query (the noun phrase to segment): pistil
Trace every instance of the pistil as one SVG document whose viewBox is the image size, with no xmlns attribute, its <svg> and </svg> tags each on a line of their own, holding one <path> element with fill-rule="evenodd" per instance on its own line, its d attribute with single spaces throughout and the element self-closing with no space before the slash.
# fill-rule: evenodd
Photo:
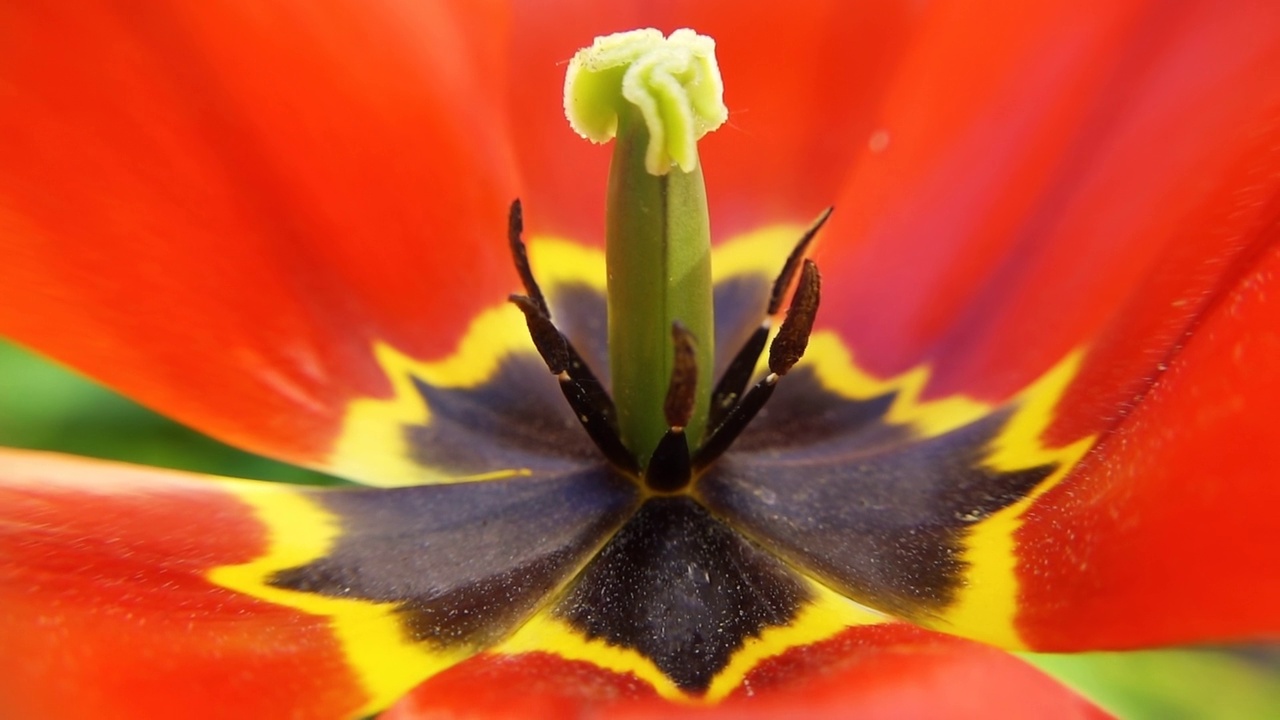
<svg viewBox="0 0 1280 720">
<path fill-rule="evenodd" d="M 705 191 L 697 154 L 697 139 L 727 119 L 712 40 L 683 29 L 665 38 L 657 30 L 640 30 L 600 38 L 573 57 L 566 79 L 565 108 L 573 128 L 596 143 L 616 138 L 607 194 L 606 246 L 608 339 L 614 393 L 608 394 L 566 336 L 553 324 L 550 308 L 532 273 L 522 235 L 524 214 L 518 200 L 512 204 L 508 227 L 511 254 L 526 293 L 509 298 L 524 313 L 534 346 L 559 384 L 576 417 L 610 463 L 658 494 L 681 493 L 727 449 L 767 402 L 778 382 L 803 356 L 818 308 L 821 282 L 815 263 L 804 258 L 813 239 L 831 213 L 825 210 L 800 239 L 775 281 L 761 325 L 733 357 L 718 384 L 710 384 L 714 363 L 710 234 Z M 747 390 L 770 333 L 771 317 L 779 312 L 798 271 L 799 279 L 784 320 L 769 349 L 768 374 Z"/>
<path fill-rule="evenodd" d="M 705 431 L 710 403 L 714 349 L 709 216 L 696 142 L 725 121 L 728 113 L 722 101 L 722 85 L 714 57 L 714 41 L 689 30 L 678 30 L 666 38 L 652 28 L 603 37 L 574 56 L 565 81 L 565 109 L 574 130 L 597 143 L 616 138 L 607 191 L 606 245 L 609 355 L 618 425 L 622 440 L 643 468 L 670 427 L 664 403 L 676 365 L 677 350 L 670 331 L 677 323 L 692 339 L 696 376 L 693 408 L 682 431 L 690 447 L 698 447 Z"/>
</svg>

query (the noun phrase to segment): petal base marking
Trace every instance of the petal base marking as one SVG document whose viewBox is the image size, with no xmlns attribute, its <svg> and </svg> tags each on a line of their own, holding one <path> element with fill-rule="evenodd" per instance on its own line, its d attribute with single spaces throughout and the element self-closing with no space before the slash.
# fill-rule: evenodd
<svg viewBox="0 0 1280 720">
<path fill-rule="evenodd" d="M 444 389 L 474 389 L 493 379 L 504 359 L 514 357 L 537 357 L 521 313 L 502 297 L 496 297 L 491 307 L 476 316 L 452 355 L 430 362 L 414 358 L 379 340 L 372 348 L 375 361 L 385 374 L 391 391 L 385 396 L 354 399 L 347 407 L 343 426 L 326 465 L 331 472 L 367 485 L 387 487 L 497 479 L 532 475 L 532 469 L 524 467 L 496 468 L 480 473 L 458 474 L 417 461 L 403 428 L 429 426 L 433 414 L 416 383 Z M 552 298 L 553 314 L 562 311 L 554 305 L 557 288 L 590 288 L 603 296 L 606 290 L 605 256 L 602 251 L 559 238 L 543 237 L 531 239 L 527 251 L 540 283 Z M 779 225 L 743 235 L 713 249 L 715 282 L 738 276 L 761 276 L 768 281 L 805 227 L 800 225 Z M 602 358 L 589 358 L 601 380 L 607 384 L 607 362 Z"/>
<path fill-rule="evenodd" d="M 211 582 L 238 592 L 329 619 L 332 629 L 370 698 L 362 712 L 371 713 L 386 707 L 426 678 L 464 659 L 472 653 L 466 650 L 438 651 L 410 641 L 395 613 L 395 604 L 334 598 L 282 589 L 269 584 L 268 580 L 279 572 L 318 560 L 327 554 L 339 532 L 336 518 L 301 491 L 289 495 L 265 491 L 253 483 L 226 485 L 229 490 L 254 509 L 265 526 L 270 529 L 269 551 L 254 561 L 240 565 L 215 568 L 207 575 Z"/>
<path fill-rule="evenodd" d="M 1022 523 L 1022 516 L 1038 498 L 1065 479 L 1096 442 L 1097 436 L 1083 437 L 1063 447 L 1048 447 L 1042 438 L 1054 419 L 1053 413 L 1079 371 L 1086 350 L 1079 349 L 1069 354 L 1004 406 L 1015 410 L 988 447 L 982 465 L 996 471 L 1010 473 L 1038 467 L 1054 467 L 1053 472 L 1021 499 L 973 525 L 964 542 L 964 582 L 955 601 L 937 617 L 919 619 L 925 626 L 1018 651 L 1027 647 L 1017 629 L 1019 583 L 1015 572 L 1019 562 L 1015 534 Z M 859 401 L 892 394 L 894 399 L 883 420 L 890 425 L 905 425 L 921 438 L 936 437 L 974 422 L 1001 408 L 963 396 L 923 399 L 931 373 L 924 365 L 893 378 L 878 379 L 860 370 L 850 352 L 835 333 L 825 332 L 814 335 L 806 361 L 826 388 L 835 394 Z"/>
<path fill-rule="evenodd" d="M 805 579 L 812 597 L 788 625 L 765 628 L 759 635 L 751 637 L 733 653 L 728 662 L 715 676 L 706 692 L 698 696 L 684 691 L 651 660 L 636 651 L 610 644 L 599 638 L 589 638 L 571 625 L 555 617 L 550 608 L 538 614 L 510 638 L 489 652 L 500 654 L 548 653 L 568 660 L 588 662 L 616 673 L 634 676 L 653 686 L 661 697 L 684 704 L 714 704 L 723 700 L 740 687 L 745 677 L 764 660 L 781 655 L 791 649 L 835 637 L 849 627 L 880 624 L 889 620 L 883 615 L 849 600 L 816 582 Z"/>
<path fill-rule="evenodd" d="M 1087 436 L 1061 448 L 1046 447 L 1042 438 L 1054 419 L 1054 410 L 1081 367 L 1084 352 L 1077 350 L 1062 360 L 1017 397 L 1018 410 L 993 442 L 985 464 L 994 469 L 1004 471 L 1047 465 L 1056 466 L 1055 471 L 1022 499 L 976 525 L 967 539 L 963 559 L 969 566 L 968 581 L 957 601 L 934 628 L 1015 650 L 1028 647 L 1017 630 L 1019 583 L 1017 577 L 1018 556 L 1015 535 L 1023 523 L 1022 516 L 1041 496 L 1063 481 L 1096 443 L 1097 436 Z"/>
</svg>

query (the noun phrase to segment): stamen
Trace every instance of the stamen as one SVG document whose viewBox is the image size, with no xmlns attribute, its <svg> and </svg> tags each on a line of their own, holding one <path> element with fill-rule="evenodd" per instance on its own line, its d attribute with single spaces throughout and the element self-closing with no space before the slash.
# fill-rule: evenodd
<svg viewBox="0 0 1280 720">
<path fill-rule="evenodd" d="M 665 418 L 669 426 L 683 430 L 688 424 L 693 412 L 697 397 L 697 376 L 696 341 L 693 335 L 687 328 L 677 321 L 672 324 L 671 332 L 674 348 L 674 359 L 672 372 L 664 407 Z"/>
<path fill-rule="evenodd" d="M 770 299 L 766 312 L 770 316 L 774 315 L 780 310 L 787 289 L 791 284 L 796 271 L 799 267 L 808 247 L 832 214 L 835 207 L 831 206 L 824 210 L 805 232 L 790 253 L 772 288 Z"/>
<path fill-rule="evenodd" d="M 707 467 L 722 455 L 752 420 L 771 396 L 780 377 L 774 373 L 770 373 L 749 390 L 737 404 L 729 411 L 724 420 L 703 443 L 693 457 L 693 467 L 696 472 Z"/>
<path fill-rule="evenodd" d="M 682 428 L 671 428 L 661 439 L 650 458 L 645 474 L 646 485 L 651 489 L 662 492 L 676 492 L 686 487 L 692 479 L 693 469 L 687 437 Z"/>
<path fill-rule="evenodd" d="M 601 417 L 617 432 L 617 417 L 616 408 L 612 399 L 589 367 L 566 337 L 565 346 L 569 357 L 569 361 L 565 372 L 573 380 L 581 385 L 584 392 L 589 394 Z"/>
<path fill-rule="evenodd" d="M 611 397 L 572 344 L 565 337 L 565 347 L 569 358 L 565 372 L 559 376 L 561 389 L 584 428 L 605 456 L 617 467 L 632 474 L 639 474 L 640 467 L 634 456 L 622 443 L 618 429 L 616 407 Z"/>
<path fill-rule="evenodd" d="M 522 239 L 523 229 L 522 202 L 517 198 L 512 203 L 509 210 L 508 227 L 508 239 L 515 267 L 528 296 L 543 315 L 550 319 L 549 308 L 541 291 L 532 273 L 528 258 L 526 246 Z"/>
<path fill-rule="evenodd" d="M 771 323 L 769 318 L 780 310 L 786 291 L 791 284 L 805 254 L 819 230 L 823 227 L 833 212 L 834 207 L 827 207 L 805 232 L 793 248 L 774 282 L 766 312 L 761 324 L 732 359 L 716 385 L 709 410 L 708 427 L 717 428 L 745 391 L 766 344 Z"/>
<path fill-rule="evenodd" d="M 781 327 L 770 348 L 769 364 L 771 372 L 747 392 L 740 402 L 732 406 L 693 456 L 693 471 L 700 471 L 708 466 L 727 450 L 770 398 L 780 377 L 788 372 L 804 354 L 816 316 L 820 299 L 820 276 L 815 262 L 806 259 L 799 283 Z"/>
<path fill-rule="evenodd" d="M 513 294 L 507 298 L 523 312 L 534 346 L 552 374 L 557 375 L 562 393 L 588 435 L 611 463 L 623 471 L 638 475 L 640 468 L 633 455 L 622 442 L 618 431 L 616 407 L 609 395 L 569 340 L 556 328 L 549 315 L 549 308 L 531 271 L 525 246 L 521 238 L 523 229 L 521 204 L 518 199 L 512 203 L 509 217 L 508 232 L 513 261 L 529 296 Z"/>
<path fill-rule="evenodd" d="M 672 493 L 686 487 L 692 478 L 691 456 L 685 429 L 693 413 L 696 400 L 697 378 L 696 340 L 691 332 L 677 321 L 672 323 L 671 332 L 674 349 L 673 367 L 664 408 L 665 418 L 670 427 L 658 443 L 645 469 L 645 482 L 651 489 Z"/>
<path fill-rule="evenodd" d="M 530 335 L 536 349 L 552 374 L 558 375 L 566 371 L 569 364 L 569 355 L 566 340 L 538 305 L 537 301 L 527 296 L 512 294 L 508 299 L 520 309 L 525 316 Z"/>
<path fill-rule="evenodd" d="M 806 259 L 799 284 L 789 306 L 786 317 L 770 348 L 769 366 L 771 371 L 780 376 L 786 374 L 804 354 L 817 313 L 820 297 L 820 277 L 815 262 Z"/>
<path fill-rule="evenodd" d="M 638 474 L 640 469 L 633 455 L 623 444 L 619 437 L 613 417 L 612 402 L 609 402 L 608 412 L 598 403 L 601 395 L 607 396 L 594 379 L 573 379 L 565 372 L 558 377 L 562 392 L 585 431 L 609 461 L 620 470 L 632 474 Z"/>
<path fill-rule="evenodd" d="M 714 428 L 719 426 L 742 395 L 755 372 L 755 368 L 768 340 L 769 322 L 767 316 L 761 326 L 757 328 L 731 361 L 725 370 L 713 393 L 709 413 L 708 426 Z"/>
</svg>

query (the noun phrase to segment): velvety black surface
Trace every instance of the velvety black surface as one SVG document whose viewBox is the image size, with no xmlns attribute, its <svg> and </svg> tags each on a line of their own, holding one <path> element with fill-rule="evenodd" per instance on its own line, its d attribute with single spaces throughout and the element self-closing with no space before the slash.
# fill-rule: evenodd
<svg viewBox="0 0 1280 720">
<path fill-rule="evenodd" d="M 782 450 L 776 444 L 764 449 L 741 442 L 696 483 L 698 496 L 710 509 L 799 567 L 811 572 L 851 598 L 911 619 L 935 613 L 954 599 L 964 568 L 960 555 L 961 543 L 972 524 L 1019 500 L 1051 473 L 1053 467 L 1040 467 L 1013 473 L 1000 473 L 980 467 L 986 445 L 998 432 L 1007 417 L 1001 412 L 936 438 L 908 440 L 899 429 L 897 444 L 885 442 L 895 434 L 892 429 L 874 423 L 863 430 L 878 439 L 870 443 L 813 428 L 819 441 Z M 773 426 L 773 432 L 783 436 L 804 423 Z M 851 402 L 845 416 L 858 417 L 865 409 Z"/>
<path fill-rule="evenodd" d="M 553 612 L 590 637 L 635 650 L 653 660 L 678 686 L 691 691 L 703 691 L 742 643 L 768 626 L 788 624 L 809 595 L 807 589 L 782 563 L 721 523 L 689 497 L 669 497 L 649 499 L 577 579 L 570 593 Z"/>
<path fill-rule="evenodd" d="M 481 387 L 459 390 L 416 384 L 432 413 L 428 425 L 403 429 L 421 463 L 461 475 L 527 467 L 533 476 L 456 485 L 324 493 L 322 502 L 342 520 L 343 533 L 329 557 L 276 575 L 274 585 L 326 595 L 396 603 L 410 636 L 432 644 L 481 646 L 502 636 L 560 588 L 567 588 L 553 612 L 585 635 L 634 650 L 650 659 L 680 687 L 702 692 L 748 637 L 792 621 L 809 596 L 798 571 L 811 574 L 849 597 L 909 619 L 942 612 L 963 583 L 962 543 L 973 524 L 1022 498 L 1053 471 L 1049 466 L 1002 474 L 981 466 L 987 447 L 1009 417 L 1009 409 L 939 437 L 923 438 L 884 421 L 894 395 L 852 401 L 826 391 L 805 359 L 780 381 L 768 402 L 723 456 L 694 482 L 692 494 L 640 500 L 637 481 L 613 472 L 581 426 L 545 365 L 531 350 L 504 358 L 493 378 Z M 547 288 L 552 319 L 607 387 L 606 306 L 602 295 L 585 286 Z M 742 278 L 716 286 L 717 375 L 759 325 L 770 287 L 769 278 Z"/>
<path fill-rule="evenodd" d="M 506 468 L 528 468 L 535 471 L 568 472 L 596 464 L 601 457 L 599 451 L 582 429 L 560 390 L 556 378 L 550 374 L 541 359 L 531 353 L 508 356 L 503 360 L 491 381 L 477 388 L 459 389 L 438 388 L 415 380 L 416 386 L 428 405 L 431 417 L 427 425 L 406 427 L 405 432 L 416 459 L 425 465 L 460 475 L 489 472 Z"/>
<path fill-rule="evenodd" d="M 605 297 L 591 287 L 582 285 L 555 286 L 549 300 L 552 320 L 559 330 L 574 346 L 595 375 L 606 388 L 610 388 L 610 369 L 607 351 L 607 314 Z"/>
<path fill-rule="evenodd" d="M 883 418 L 895 399 L 892 393 L 858 402 L 839 397 L 824 389 L 812 369 L 802 360 L 796 368 L 779 380 L 777 390 L 752 423 L 739 435 L 730 452 L 736 454 L 759 454 L 766 458 L 782 453 L 793 459 L 801 457 L 826 457 L 833 454 L 860 451 L 900 444 L 910 438 L 908 429 L 883 423 Z"/>
<path fill-rule="evenodd" d="M 609 388 L 610 372 L 607 350 L 607 312 L 605 298 L 592 287 L 578 285 L 556 286 L 549 298 L 553 322 L 573 344 L 603 384 Z M 714 376 L 718 379 L 733 355 L 759 325 L 763 318 L 770 286 L 769 280 L 763 277 L 740 276 L 716 285 L 714 289 L 716 361 Z"/>
<path fill-rule="evenodd" d="M 324 506 L 341 519 L 342 533 L 329 557 L 276 575 L 271 584 L 281 587 L 331 596 L 397 603 L 408 631 L 416 639 L 443 645 L 482 645 L 495 639 L 522 618 L 585 561 L 585 557 L 622 523 L 637 501 L 636 485 L 602 470 L 548 478 L 528 478 L 407 488 L 342 490 L 317 494 Z"/>
<path fill-rule="evenodd" d="M 739 276 L 716 284 L 714 290 L 714 299 L 716 334 L 716 353 L 714 377 L 718 381 L 734 356 L 760 325 L 765 316 L 771 284 L 769 278 L 753 276 Z"/>
</svg>

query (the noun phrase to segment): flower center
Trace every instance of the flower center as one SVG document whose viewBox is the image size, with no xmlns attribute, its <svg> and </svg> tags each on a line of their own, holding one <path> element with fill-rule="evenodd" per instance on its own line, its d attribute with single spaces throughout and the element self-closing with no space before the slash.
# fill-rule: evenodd
<svg viewBox="0 0 1280 720">
<path fill-rule="evenodd" d="M 713 389 L 711 373 L 715 355 L 709 215 L 696 141 L 728 119 L 712 40 L 684 28 L 667 37 L 651 28 L 601 37 L 575 55 L 566 74 L 564 105 L 572 128 L 595 143 L 616 139 L 608 181 L 606 229 L 608 344 L 613 393 L 607 393 L 578 353 L 551 321 L 550 310 L 530 270 L 522 237 L 522 210 L 517 200 L 508 218 L 511 250 L 527 294 L 510 298 L 524 312 L 532 339 L 590 437 L 615 466 L 641 478 L 655 492 L 678 492 L 688 486 L 695 474 L 721 455 L 766 402 L 777 382 L 802 356 L 817 311 L 820 283 L 817 268 L 802 255 L 828 213 L 824 214 L 799 243 L 777 279 L 765 319 Z M 787 316 L 770 348 L 767 376 L 747 390 L 769 334 L 768 316 L 777 312 L 798 271 L 800 279 Z"/>
<path fill-rule="evenodd" d="M 678 320 L 671 325 L 672 366 L 662 404 L 666 430 L 645 463 L 625 445 L 619 430 L 617 405 L 568 338 L 552 322 L 550 309 L 530 267 L 523 237 L 523 209 L 518 199 L 511 206 L 508 228 L 510 250 L 526 293 L 508 298 L 523 312 L 534 346 L 552 374 L 557 375 L 562 392 L 591 439 L 614 466 L 628 474 L 641 477 L 650 490 L 666 493 L 679 492 L 726 451 L 766 403 L 778 382 L 804 355 L 819 305 L 821 279 L 815 262 L 804 258 L 805 252 L 830 215 L 831 209 L 824 211 L 798 241 L 773 284 L 765 314 L 756 330 L 733 356 L 711 394 L 707 433 L 700 443 L 690 443 L 686 429 L 694 407 L 698 365 L 695 337 Z M 773 316 L 778 313 L 798 272 L 799 278 L 784 319 L 772 341 L 768 342 Z M 765 345 L 769 344 L 768 373 L 748 389 Z"/>
<path fill-rule="evenodd" d="M 681 29 L 666 37 L 650 28 L 601 37 L 575 55 L 566 74 L 564 104 L 571 127 L 594 143 L 615 139 L 606 194 L 606 249 L 609 357 L 621 439 L 644 466 L 670 427 L 664 400 L 677 357 L 672 325 L 679 323 L 693 357 L 690 394 L 693 409 L 682 421 L 690 442 L 699 443 L 707 425 L 714 354 L 710 225 L 697 140 L 728 118 L 712 39 Z"/>
</svg>

